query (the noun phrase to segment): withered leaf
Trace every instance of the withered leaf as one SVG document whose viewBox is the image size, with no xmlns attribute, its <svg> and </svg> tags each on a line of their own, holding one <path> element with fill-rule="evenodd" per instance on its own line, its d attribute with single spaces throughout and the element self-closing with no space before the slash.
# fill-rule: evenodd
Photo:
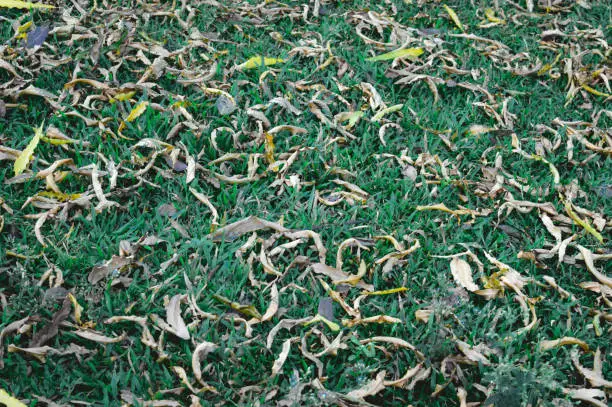
<svg viewBox="0 0 612 407">
<path fill-rule="evenodd" d="M 71 312 L 71 301 L 67 296 L 62 303 L 62 308 L 56 312 L 53 316 L 51 321 L 42 329 L 35 334 L 32 339 L 30 343 L 30 347 L 40 347 L 53 338 L 58 334 L 59 330 L 59 325 L 68 318 Z"/>
</svg>

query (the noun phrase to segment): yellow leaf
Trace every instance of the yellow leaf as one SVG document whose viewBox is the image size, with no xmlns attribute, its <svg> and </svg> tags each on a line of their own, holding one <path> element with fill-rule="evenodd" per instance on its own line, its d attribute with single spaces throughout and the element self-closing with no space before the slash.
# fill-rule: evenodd
<svg viewBox="0 0 612 407">
<path fill-rule="evenodd" d="M 47 9 L 56 8 L 51 5 L 47 5 L 39 3 L 35 3 L 23 1 L 15 0 L 0 0 L 0 8 L 7 8 L 30 9 L 37 9 L 42 8 Z"/>
<path fill-rule="evenodd" d="M 127 122 L 131 122 L 135 120 L 137 118 L 144 113 L 149 103 L 147 102 L 141 102 L 132 109 L 128 116 L 125 120 Z"/>
<path fill-rule="evenodd" d="M 39 196 L 51 198 L 56 199 L 62 202 L 64 202 L 79 199 L 82 195 L 83 194 L 75 193 L 77 194 L 72 194 L 60 193 L 52 191 L 42 191 L 38 193 L 35 195 Z"/>
<path fill-rule="evenodd" d="M 367 58 L 366 61 L 371 62 L 390 60 L 394 60 L 394 59 L 407 57 L 410 59 L 415 59 L 424 53 L 423 48 L 406 48 L 404 49 L 398 49 L 384 54 L 378 55 L 374 57 Z"/>
<path fill-rule="evenodd" d="M 603 243 L 603 238 L 601 234 L 586 220 L 581 219 L 573 210 L 570 202 L 566 202 L 565 207 L 566 211 L 571 219 L 580 226 L 584 228 L 587 232 L 594 236 L 600 243 Z"/>
<path fill-rule="evenodd" d="M 247 69 L 254 69 L 263 65 L 265 66 L 269 66 L 285 62 L 285 60 L 278 58 L 263 57 L 259 55 L 256 55 L 245 62 L 239 65 L 237 68 L 242 70 Z"/>
<path fill-rule="evenodd" d="M 485 10 L 485 15 L 488 20 L 493 23 L 501 24 L 505 24 L 505 21 L 495 16 L 495 12 L 493 9 L 489 8 Z"/>
<path fill-rule="evenodd" d="M 372 117 L 371 121 L 374 122 L 378 122 L 383 117 L 388 114 L 394 112 L 399 111 L 403 108 L 404 104 L 399 104 L 387 108 L 380 111 L 375 115 Z"/>
<path fill-rule="evenodd" d="M 564 337 L 559 339 L 553 340 L 547 340 L 540 342 L 539 347 L 540 351 L 544 351 L 556 348 L 562 346 L 577 344 L 585 351 L 589 352 L 589 346 L 583 341 L 574 337 Z"/>
<path fill-rule="evenodd" d="M 26 33 L 32 25 L 33 23 L 33 21 L 29 21 L 24 24 L 18 27 L 18 33 Z"/>
<path fill-rule="evenodd" d="M 114 103 L 118 101 L 127 101 L 131 99 L 136 93 L 136 91 L 133 91 L 129 92 L 119 93 L 109 99 L 109 103 L 113 104 Z"/>
<path fill-rule="evenodd" d="M 592 94 L 597 96 L 606 97 L 611 97 L 611 95 L 601 92 L 585 84 L 583 84 L 582 87 L 583 89 Z"/>
<path fill-rule="evenodd" d="M 274 162 L 274 150 L 275 148 L 274 139 L 273 135 L 267 132 L 265 132 L 265 157 L 268 163 L 271 164 Z"/>
<path fill-rule="evenodd" d="M 10 395 L 5 391 L 1 389 L 0 390 L 0 404 L 4 404 L 7 407 L 26 407 L 26 405 Z M 1 1 L 3 0 L 0 0 L 0 5 L 2 4 Z"/>
<path fill-rule="evenodd" d="M 461 30 L 465 32 L 465 30 L 457 15 L 453 9 L 446 5 L 443 5 L 443 6 L 450 17 L 457 27 Z"/>
<path fill-rule="evenodd" d="M 326 324 L 332 331 L 336 332 L 340 330 L 340 326 L 338 324 L 331 321 L 327 319 L 323 316 L 319 314 L 318 314 L 310 320 L 306 322 L 302 325 L 307 326 L 308 326 L 317 322 L 322 322 Z"/>
<path fill-rule="evenodd" d="M 44 123 L 40 127 L 34 128 L 35 132 L 34 136 L 27 146 L 21 153 L 14 163 L 14 174 L 17 175 L 21 174 L 26 168 L 40 140 L 43 135 L 42 131 Z"/>
<path fill-rule="evenodd" d="M 394 294 L 408 291 L 408 288 L 404 287 L 397 287 L 399 288 L 395 288 L 386 290 L 369 292 L 366 291 L 362 292 L 362 295 L 376 296 Z"/>
</svg>

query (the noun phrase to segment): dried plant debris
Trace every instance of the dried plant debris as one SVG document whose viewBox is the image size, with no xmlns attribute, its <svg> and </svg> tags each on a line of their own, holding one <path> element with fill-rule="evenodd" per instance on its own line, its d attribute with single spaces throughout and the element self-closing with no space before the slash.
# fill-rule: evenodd
<svg viewBox="0 0 612 407">
<path fill-rule="evenodd" d="M 611 396 L 612 270 L 611 229 L 612 98 L 609 5 L 601 1 L 531 0 L 494 2 L 405 0 L 399 1 L 109 1 L 0 1 L 0 405 L 141 405 L 145 406 L 272 405 L 405 406 L 429 405 L 490 406 L 609 405 Z"/>
</svg>

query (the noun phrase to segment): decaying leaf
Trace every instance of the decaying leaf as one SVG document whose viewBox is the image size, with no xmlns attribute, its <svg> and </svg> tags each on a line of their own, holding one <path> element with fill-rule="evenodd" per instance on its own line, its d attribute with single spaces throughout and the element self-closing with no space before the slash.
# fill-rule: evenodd
<svg viewBox="0 0 612 407">
<path fill-rule="evenodd" d="M 236 311 L 244 315 L 260 320 L 262 319 L 262 317 L 258 310 L 252 305 L 242 305 L 236 302 L 232 302 L 232 301 L 222 296 L 214 294 L 213 298 L 229 306 Z"/>
<path fill-rule="evenodd" d="M 216 230 L 215 232 L 210 235 L 210 238 L 215 241 L 232 241 L 245 234 L 264 229 L 271 229 L 280 232 L 285 232 L 289 230 L 278 223 L 272 222 L 253 216 L 251 216 Z"/>
<path fill-rule="evenodd" d="M 193 352 L 192 357 L 192 369 L 195 377 L 198 382 L 203 385 L 207 385 L 202 380 L 201 363 L 202 359 L 207 355 L 212 352 L 216 350 L 219 346 L 211 342 L 203 341 L 197 345 Z"/>
<path fill-rule="evenodd" d="M 564 337 L 559 339 L 553 340 L 549 340 L 541 341 L 539 345 L 539 350 L 544 351 L 556 348 L 562 346 L 572 345 L 576 344 L 580 346 L 584 351 L 589 351 L 589 346 L 583 341 L 579 339 L 572 337 Z"/>
<path fill-rule="evenodd" d="M 292 339 L 288 339 L 283 342 L 282 348 L 281 352 L 275 361 L 272 368 L 272 377 L 276 376 L 280 372 L 288 357 L 291 347 Z"/>
</svg>

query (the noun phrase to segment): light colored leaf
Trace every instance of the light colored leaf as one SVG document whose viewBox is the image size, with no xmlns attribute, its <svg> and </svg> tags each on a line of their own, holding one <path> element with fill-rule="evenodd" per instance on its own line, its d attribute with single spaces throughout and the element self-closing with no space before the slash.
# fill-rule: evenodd
<svg viewBox="0 0 612 407">
<path fill-rule="evenodd" d="M 129 114 L 125 120 L 127 122 L 131 122 L 133 121 L 143 114 L 146 110 L 149 104 L 149 103 L 145 101 L 138 104 L 131 110 Z"/>
<path fill-rule="evenodd" d="M 403 49 L 399 49 L 383 54 L 372 57 L 366 59 L 366 61 L 371 62 L 384 61 L 389 60 L 393 60 L 399 58 L 404 58 L 415 59 L 424 53 L 423 48 L 405 48 Z"/>
<path fill-rule="evenodd" d="M 166 317 L 168 323 L 174 330 L 175 335 L 182 339 L 186 340 L 190 339 L 190 335 L 186 325 L 181 315 L 181 309 L 180 304 L 182 295 L 176 293 L 170 300 L 166 309 L 167 319 Z"/>
<path fill-rule="evenodd" d="M 288 229 L 278 223 L 272 222 L 253 216 L 241 220 L 236 222 L 235 222 L 217 230 L 208 237 L 215 241 L 232 241 L 243 235 L 251 232 L 269 228 L 279 232 L 285 232 L 289 231 Z"/>
<path fill-rule="evenodd" d="M 281 352 L 275 361 L 272 368 L 272 377 L 276 376 L 281 370 L 288 357 L 290 351 L 292 339 L 288 339 L 283 342 L 282 348 Z"/>
<path fill-rule="evenodd" d="M 25 1 L 15 0 L 0 0 L 0 8 L 6 8 L 29 9 L 51 9 L 56 7 L 52 5 L 48 5 L 40 3 L 34 3 Z"/>
<path fill-rule="evenodd" d="M 384 380 L 386 373 L 383 369 L 383 371 L 378 372 L 376 378 L 370 381 L 362 387 L 358 389 L 352 391 L 347 394 L 347 397 L 355 399 L 361 400 L 366 397 L 374 395 L 381 391 L 385 388 Z"/>
<path fill-rule="evenodd" d="M 7 407 L 26 407 L 26 405 L 17 399 L 8 394 L 7 392 L 1 389 L 0 390 L 0 404 L 4 404 Z"/>
<path fill-rule="evenodd" d="M 269 66 L 285 62 L 285 60 L 280 58 L 263 57 L 259 55 L 256 55 L 245 62 L 239 65 L 238 65 L 237 69 L 244 70 L 254 69 L 263 65 L 265 66 Z"/>
<path fill-rule="evenodd" d="M 465 29 L 460 20 L 458 16 L 454 10 L 445 4 L 443 6 L 450 17 L 454 23 L 460 30 L 465 32 Z"/>
<path fill-rule="evenodd" d="M 205 383 L 202 382 L 201 361 L 203 357 L 217 349 L 219 346 L 211 342 L 203 341 L 196 347 L 192 355 L 192 369 L 195 377 L 197 381 L 204 385 Z"/>
<path fill-rule="evenodd" d="M 381 119 L 386 115 L 394 112 L 399 111 L 403 108 L 404 104 L 396 104 L 398 105 L 391 106 L 387 108 L 383 109 L 373 116 L 371 120 L 373 122 L 377 122 Z"/>
<path fill-rule="evenodd" d="M 574 337 L 564 337 L 559 339 L 553 340 L 547 340 L 540 342 L 539 347 L 540 351 L 545 351 L 556 348 L 562 346 L 578 344 L 583 350 L 588 351 L 590 347 L 583 341 Z"/>
<path fill-rule="evenodd" d="M 40 140 L 43 136 L 43 130 L 44 123 L 37 128 L 34 128 L 35 133 L 33 138 L 30 141 L 27 146 L 19 155 L 14 164 L 14 174 L 17 175 L 21 174 L 27 167 Z"/>
<path fill-rule="evenodd" d="M 450 262 L 450 266 L 451 272 L 456 283 L 467 290 L 473 292 L 480 288 L 474 283 L 472 275 L 472 271 L 470 265 L 464 260 L 458 257 L 454 257 Z"/>
<path fill-rule="evenodd" d="M 78 330 L 73 332 L 73 333 L 82 338 L 103 344 L 117 343 L 123 341 L 127 336 L 126 332 L 117 337 L 109 337 L 102 334 L 98 332 L 91 330 Z"/>
<path fill-rule="evenodd" d="M 264 314 L 261 319 L 262 322 L 269 320 L 275 315 L 278 310 L 279 304 L 279 293 L 278 288 L 276 283 L 271 286 L 271 299 L 270 304 L 268 308 Z"/>
</svg>

